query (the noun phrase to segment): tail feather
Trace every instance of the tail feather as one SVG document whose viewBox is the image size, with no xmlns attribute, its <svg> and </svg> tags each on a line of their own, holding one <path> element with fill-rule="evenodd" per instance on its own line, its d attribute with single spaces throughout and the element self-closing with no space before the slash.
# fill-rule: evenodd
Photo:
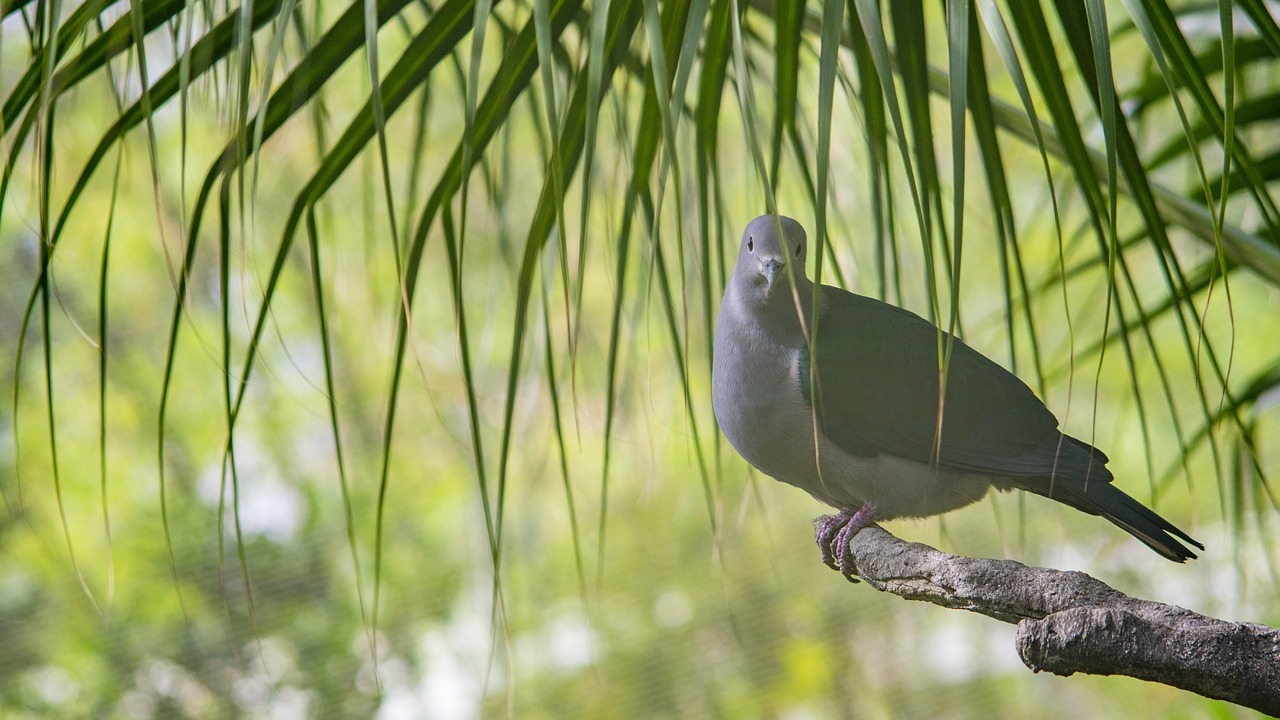
<svg viewBox="0 0 1280 720">
<path fill-rule="evenodd" d="M 1054 479 L 1029 480 L 1018 484 L 1022 488 L 1063 503 L 1085 512 L 1103 517 L 1132 535 L 1165 558 L 1180 563 L 1198 556 L 1178 539 L 1204 551 L 1204 546 L 1168 521 L 1110 483 L 1096 478 L 1088 481 L 1058 477 Z"/>
</svg>

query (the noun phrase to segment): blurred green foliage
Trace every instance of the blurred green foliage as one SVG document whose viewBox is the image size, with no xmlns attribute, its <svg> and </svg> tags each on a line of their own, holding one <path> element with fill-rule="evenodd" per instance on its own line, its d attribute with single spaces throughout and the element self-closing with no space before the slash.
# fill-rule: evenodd
<svg viewBox="0 0 1280 720">
<path fill-rule="evenodd" d="M 58 100 L 53 153 L 18 145 L 0 219 L 0 348 L 0 454 L 0 716 L 9 717 L 910 717 L 1238 717 L 1238 709 L 1132 679 L 1031 676 L 1015 657 L 1012 627 L 850 586 L 819 563 L 807 519 L 824 510 L 796 491 L 752 474 L 715 432 L 709 405 L 707 328 L 737 231 L 765 205 L 729 80 L 720 117 L 714 233 L 667 202 L 654 226 L 638 220 L 624 243 L 617 232 L 629 207 L 622 187 L 648 128 L 638 100 L 648 80 L 647 45 L 638 37 L 602 113 L 590 226 L 576 223 L 582 187 L 571 181 L 564 195 L 569 268 L 586 261 L 584 283 L 565 285 L 557 239 L 537 240 L 526 344 L 512 352 L 526 234 L 552 149 L 539 98 L 513 108 L 471 180 L 466 241 L 456 306 L 444 229 L 432 224 L 421 263 L 391 440 L 384 437 L 402 300 L 398 266 L 430 182 L 446 174 L 464 131 L 468 45 L 461 43 L 420 94 L 384 128 L 397 234 L 392 235 L 376 143 L 316 202 L 316 256 L 301 235 L 286 254 L 234 438 L 236 474 L 228 472 L 226 394 L 237 386 L 286 220 L 299 190 L 370 93 L 367 65 L 347 61 L 315 100 L 265 143 L 228 187 L 225 267 L 207 217 L 181 316 L 162 443 L 157 410 L 193 196 L 234 127 L 234 74 L 244 70 L 258 83 L 271 33 L 254 38 L 257 64 L 232 59 L 192 85 L 191 104 L 156 107 L 151 132 L 135 128 L 75 203 L 48 274 L 48 372 L 41 312 L 27 329 L 21 370 L 15 354 L 42 259 L 41 183 L 47 180 L 57 209 L 124 98 L 138 97 L 137 70 L 122 58 Z M 1223 617 L 1280 624 L 1274 557 L 1275 503 L 1234 433 L 1222 431 L 1219 457 L 1201 444 L 1180 461 L 1203 417 L 1196 390 L 1218 400 L 1203 353 L 1215 348 L 1236 390 L 1271 372 L 1280 335 L 1280 289 L 1262 272 L 1231 265 L 1229 305 L 1222 285 L 1176 301 L 1202 314 L 1207 334 L 1183 354 L 1184 331 L 1169 313 L 1150 319 L 1152 346 L 1172 349 L 1159 369 L 1136 328 L 1132 358 L 1115 348 L 1097 371 L 1108 280 L 1084 206 L 1059 159 L 1068 309 L 1063 308 L 1057 237 L 1038 149 L 1010 140 L 1003 148 L 1032 300 L 1007 290 L 993 212 L 972 190 L 965 203 L 964 283 L 946 303 L 960 304 L 965 338 L 1039 387 L 1071 433 L 1092 438 L 1112 456 L 1119 484 L 1206 543 L 1207 553 L 1185 568 L 1162 562 L 1111 526 L 1035 498 L 995 497 L 939 520 L 892 523 L 891 531 L 954 551 L 1085 570 L 1126 591 Z M 865 117 L 852 98 L 833 110 L 831 261 L 823 277 L 926 313 L 928 298 L 901 165 L 887 179 L 899 235 L 891 272 L 880 270 L 886 238 L 874 236 Z M 481 500 L 458 327 L 461 312 L 469 324 L 470 381 L 492 503 L 504 503 L 501 569 L 496 573 Z M 772 118 L 770 15 L 746 13 L 760 123 Z M 777 207 L 815 227 L 806 169 L 792 156 L 777 170 Z M 321 316 L 326 322 L 359 572 L 353 563 L 328 404 Z M 481 72 L 489 80 L 534 6 L 496 9 Z M 1167 298 L 1157 251 L 1135 244 L 1123 254 L 1147 309 Z M 1249 420 L 1259 469 L 1280 469 L 1275 414 L 1263 400 Z M 414 4 L 380 35 L 379 52 L 394 59 L 434 12 Z M 33 62 L 15 14 L 3 25 L 3 88 Z M 1117 41 L 1116 83 L 1131 88 L 1154 73 L 1131 34 Z M 817 40 L 807 35 L 797 61 L 801 115 L 816 107 Z M 562 104 L 584 74 L 563 69 L 584 43 L 585 21 L 558 38 Z M 1176 252 L 1200 270 L 1217 264 L 1203 237 L 1175 235 Z M 1142 119 L 1144 149 L 1176 133 L 1172 108 Z M 170 67 L 185 25 L 146 47 L 157 69 Z M 504 430 L 514 435 L 501 501 L 493 484 Z M 100 277 L 108 234 L 107 334 L 99 334 Z M 338 8 L 299 7 L 299 27 L 331 21 Z M 287 40 L 279 73 L 297 68 L 309 45 Z M 1004 323 L 1015 310 L 1032 318 L 1038 345 Z M 510 428 L 504 420 L 512 357 L 521 358 Z M 1144 225 L 1125 200 L 1118 236 L 1141 234 Z M 1182 187 L 1193 174 L 1186 159 L 1159 178 Z M 381 532 L 377 520 L 385 441 L 390 447 Z M 1259 73 L 1251 97 L 1274 91 L 1274 77 Z M 993 94 L 1015 97 L 1007 79 L 992 73 Z M 319 313 L 311 276 L 316 262 L 326 309 Z M 970 136 L 971 186 L 983 175 Z M 1236 204 L 1227 219 L 1248 221 L 1251 207 Z M 160 462 L 164 468 L 166 534 L 160 510 Z M 1163 405 L 1165 383 L 1177 391 L 1174 409 Z"/>
</svg>

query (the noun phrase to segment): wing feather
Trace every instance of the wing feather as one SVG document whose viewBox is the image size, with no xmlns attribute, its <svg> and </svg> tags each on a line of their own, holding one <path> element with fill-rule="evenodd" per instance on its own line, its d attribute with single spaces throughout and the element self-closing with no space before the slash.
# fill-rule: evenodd
<svg viewBox="0 0 1280 720">
<path fill-rule="evenodd" d="M 938 447 L 937 464 L 945 469 L 1014 477 L 1058 475 L 1082 476 L 1089 470 L 1098 480 L 1110 480 L 1105 455 L 1087 444 L 1061 435 L 1056 418 L 1020 379 L 956 338 L 947 374 L 940 448 L 935 443 L 939 408 L 938 329 L 915 313 L 824 285 L 813 362 L 800 363 L 801 387 L 807 397 L 816 397 L 823 431 L 838 446 L 854 455 L 873 456 L 882 452 L 930 464 Z M 819 392 L 809 395 L 813 376 Z"/>
</svg>

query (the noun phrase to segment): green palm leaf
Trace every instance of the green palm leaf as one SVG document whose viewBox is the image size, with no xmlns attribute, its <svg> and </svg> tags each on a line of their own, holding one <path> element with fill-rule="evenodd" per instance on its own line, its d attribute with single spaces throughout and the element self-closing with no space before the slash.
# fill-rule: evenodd
<svg viewBox="0 0 1280 720">
<path fill-rule="evenodd" d="M 1019 2 L 644 0 L 493 0 L 206 3 L 93 0 L 68 8 L 55 1 L 5 3 L 0 226 L 21 290 L 0 295 L 8 322 L 12 446 L 0 484 L 15 516 L 50 517 L 84 595 L 116 608 L 130 560 L 133 490 L 116 475 L 157 474 L 151 507 L 187 635 L 199 636 L 213 596 L 270 657 L 277 590 L 257 566 L 273 557 L 254 531 L 255 451 L 271 437 L 312 437 L 283 419 L 291 386 L 276 369 L 277 339 L 307 389 L 327 447 L 354 625 L 367 635 L 378 684 L 383 644 L 404 646 L 406 512 L 421 497 L 475 521 L 491 618 L 501 618 L 510 655 L 520 646 L 522 579 L 536 517 L 564 511 L 565 551 L 585 613 L 604 625 L 617 561 L 635 552 L 636 479 L 647 464 L 700 479 L 692 495 L 727 588 L 733 586 L 734 541 L 769 502 L 759 488 L 745 489 L 715 429 L 707 394 L 714 320 L 741 226 L 763 211 L 797 215 L 819 241 L 815 276 L 920 311 L 1021 374 L 1079 436 L 1137 427 L 1129 469 L 1145 468 L 1160 503 L 1213 504 L 1196 522 L 1224 522 L 1235 538 L 1269 533 L 1277 513 L 1272 405 L 1280 365 L 1266 303 L 1280 285 L 1280 135 L 1275 134 L 1280 29 L 1267 3 L 1170 4 L 1162 0 Z M 84 523 L 79 337 L 96 353 L 94 524 Z M 170 284 L 145 304 L 121 300 L 154 269 Z M 152 378 L 121 380 L 140 344 L 154 353 Z M 455 454 L 467 466 L 470 507 L 448 492 Z M 541 504 L 542 457 L 556 468 L 556 504 Z M 223 578 L 226 532 L 233 532 L 239 580 Z M 352 187 L 375 199 L 356 228 Z M 417 406 L 425 388 L 439 427 Z M 216 489 L 201 508 L 201 471 Z M 437 564 L 476 560 L 464 549 Z M 594 552 L 598 582 L 584 579 Z M 98 171 L 116 157 L 110 181 Z"/>
</svg>

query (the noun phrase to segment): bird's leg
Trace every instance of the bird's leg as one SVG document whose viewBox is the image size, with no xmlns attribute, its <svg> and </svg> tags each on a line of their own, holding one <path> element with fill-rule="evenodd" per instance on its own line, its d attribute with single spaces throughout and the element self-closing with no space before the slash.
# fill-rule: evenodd
<svg viewBox="0 0 1280 720">
<path fill-rule="evenodd" d="M 869 504 L 865 504 L 851 516 L 849 521 L 836 535 L 832 545 L 832 550 L 843 574 L 847 579 L 852 579 L 855 568 L 854 561 L 850 548 L 853 537 L 862 529 L 874 523 L 874 514 Z"/>
<path fill-rule="evenodd" d="M 816 535 L 815 539 L 821 550 L 823 562 L 833 569 L 840 570 L 848 579 L 853 580 L 854 564 L 849 548 L 852 538 L 863 528 L 874 523 L 874 514 L 870 505 L 865 504 L 856 511 L 842 509 L 837 515 L 820 516 L 814 520 Z"/>
<path fill-rule="evenodd" d="M 821 551 L 823 563 L 837 571 L 839 567 L 832 552 L 832 544 L 839 531 L 850 522 L 854 513 L 848 510 L 841 510 L 838 514 L 817 516 L 812 522 L 815 529 L 815 540 Z"/>
</svg>

